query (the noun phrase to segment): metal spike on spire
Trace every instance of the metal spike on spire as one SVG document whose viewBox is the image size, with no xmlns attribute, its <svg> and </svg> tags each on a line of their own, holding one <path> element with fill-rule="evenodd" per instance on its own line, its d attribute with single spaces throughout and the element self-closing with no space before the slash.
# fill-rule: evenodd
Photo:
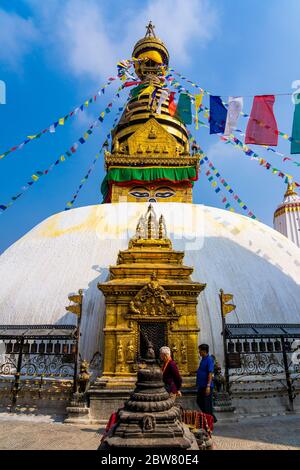
<svg viewBox="0 0 300 470">
<path fill-rule="evenodd" d="M 156 38 L 155 32 L 154 31 L 155 27 L 152 23 L 152 21 L 149 21 L 149 23 L 146 27 L 146 33 L 145 37 L 152 37 Z"/>
</svg>

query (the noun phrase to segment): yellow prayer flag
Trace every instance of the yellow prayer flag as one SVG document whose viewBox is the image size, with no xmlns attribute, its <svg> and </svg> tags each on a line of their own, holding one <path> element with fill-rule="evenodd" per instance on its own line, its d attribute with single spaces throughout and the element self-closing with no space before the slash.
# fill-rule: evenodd
<svg viewBox="0 0 300 470">
<path fill-rule="evenodd" d="M 61 161 L 65 161 L 65 157 L 63 154 L 60 158 Z"/>
<path fill-rule="evenodd" d="M 227 304 L 223 305 L 222 312 L 224 317 L 229 313 L 237 307 L 233 304 L 231 304 L 225 305 Z"/>
<path fill-rule="evenodd" d="M 87 101 L 84 102 L 86 103 L 84 103 L 87 108 L 89 104 L 89 103 L 88 99 Z"/>
<path fill-rule="evenodd" d="M 65 308 L 66 310 L 71 312 L 79 316 L 81 312 L 81 306 L 79 305 L 69 305 L 71 306 L 66 306 Z"/>
<path fill-rule="evenodd" d="M 34 136 L 27 136 L 28 138 L 32 140 L 36 138 L 36 135 L 32 135 Z"/>
<path fill-rule="evenodd" d="M 0 155 L 0 159 L 2 159 L 4 157 L 4 153 L 3 155 Z"/>
<path fill-rule="evenodd" d="M 145 94 L 149 94 L 149 95 L 154 91 L 155 87 L 153 85 L 149 85 L 151 86 L 146 87 L 139 95 L 138 99 L 140 99 L 141 96 Z"/>
<path fill-rule="evenodd" d="M 223 303 L 226 303 L 232 300 L 233 300 L 233 294 L 221 294 L 221 298 Z"/>
<path fill-rule="evenodd" d="M 87 140 L 89 136 L 89 134 L 87 133 L 84 134 L 84 139 Z"/>
<path fill-rule="evenodd" d="M 195 96 L 195 127 L 197 131 L 199 128 L 199 122 L 198 115 L 199 109 L 202 103 L 203 95 L 203 93 L 196 95 Z"/>
<path fill-rule="evenodd" d="M 36 175 L 34 174 L 30 177 L 35 181 L 36 181 L 40 178 Z"/>
<path fill-rule="evenodd" d="M 64 120 L 65 122 L 64 118 L 60 118 L 59 121 L 59 125 L 64 125 Z"/>
</svg>

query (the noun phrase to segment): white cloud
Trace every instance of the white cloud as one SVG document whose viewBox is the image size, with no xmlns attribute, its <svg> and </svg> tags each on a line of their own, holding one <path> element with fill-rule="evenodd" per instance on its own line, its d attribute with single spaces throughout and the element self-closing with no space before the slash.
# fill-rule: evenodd
<svg viewBox="0 0 300 470">
<path fill-rule="evenodd" d="M 14 69 L 18 69 L 22 65 L 25 55 L 31 51 L 39 36 L 38 31 L 32 19 L 26 19 L 14 13 L 9 13 L 1 9 L 0 12 L 0 61 L 5 64 Z"/>
<path fill-rule="evenodd" d="M 203 48 L 215 33 L 218 21 L 217 12 L 209 0 L 150 0 L 147 6 L 136 16 L 134 21 L 128 26 L 134 34 L 133 44 L 138 38 L 136 36 L 137 30 L 142 38 L 145 31 L 145 26 L 150 19 L 155 25 L 157 34 L 165 43 L 168 48 L 172 58 L 176 58 L 176 62 L 180 64 L 184 64 L 190 61 L 192 45 Z"/>
<path fill-rule="evenodd" d="M 38 0 L 26 0 L 32 8 L 32 14 L 36 16 L 44 38 L 44 45 L 50 44 L 50 55 L 59 63 L 75 76 L 87 78 L 98 81 L 116 70 L 116 61 L 130 57 L 134 45 L 145 33 L 145 26 L 151 18 L 156 27 L 157 35 L 163 39 L 178 64 L 187 63 L 191 57 L 191 46 L 202 47 L 212 38 L 215 32 L 218 18 L 216 11 L 209 0 L 150 0 L 146 3 L 127 4 L 113 1 L 109 2 L 92 0 L 65 0 L 63 4 L 58 0 L 49 0 L 45 3 Z"/>
</svg>

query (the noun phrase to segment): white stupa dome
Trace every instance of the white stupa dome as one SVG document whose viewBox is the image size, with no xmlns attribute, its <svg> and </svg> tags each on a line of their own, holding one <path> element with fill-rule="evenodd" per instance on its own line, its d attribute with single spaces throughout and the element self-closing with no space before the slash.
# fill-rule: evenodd
<svg viewBox="0 0 300 470">
<path fill-rule="evenodd" d="M 21 325 L 34 324 L 75 323 L 75 316 L 64 309 L 69 304 L 68 295 L 82 288 L 84 292 L 82 325 L 81 354 L 89 360 L 97 350 L 101 352 L 102 336 L 105 310 L 104 297 L 97 287 L 97 283 L 107 280 L 109 265 L 116 265 L 118 251 L 127 248 L 130 237 L 134 234 L 137 221 L 149 205 L 140 203 L 120 203 L 84 207 L 56 214 L 42 222 L 4 252 L 0 258 L 0 324 Z M 284 236 L 262 223 L 234 213 L 200 205 L 176 203 L 161 203 L 153 205 L 157 215 L 164 214 L 169 237 L 172 241 L 174 249 L 185 251 L 184 264 L 194 268 L 192 279 L 208 285 L 199 297 L 198 314 L 200 329 L 200 340 L 211 345 L 211 351 L 218 356 L 222 355 L 221 319 L 218 293 L 221 287 L 225 292 L 234 294 L 234 302 L 237 306 L 236 311 L 228 315 L 227 320 L 231 323 L 300 323 L 300 249 Z"/>
</svg>

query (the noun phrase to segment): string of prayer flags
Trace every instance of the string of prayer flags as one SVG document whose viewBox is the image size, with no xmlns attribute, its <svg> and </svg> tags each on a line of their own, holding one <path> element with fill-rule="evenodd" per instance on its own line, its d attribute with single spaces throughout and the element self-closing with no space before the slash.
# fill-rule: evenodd
<svg viewBox="0 0 300 470">
<path fill-rule="evenodd" d="M 207 94 L 208 95 L 212 95 L 206 90 L 205 90 L 197 84 L 189 80 L 181 74 L 170 67 L 168 70 L 169 74 L 169 78 L 168 79 L 169 81 L 176 80 L 174 76 L 173 78 L 170 72 L 172 72 L 181 78 L 181 79 L 186 81 L 201 91 L 201 93 Z M 275 128 L 274 134 L 281 137 L 285 140 L 287 140 L 291 142 L 294 140 L 300 144 L 300 137 L 296 135 L 297 136 L 290 136 L 285 132 L 279 131 Z M 259 124 L 261 127 L 265 127 L 267 130 L 271 130 L 269 128 L 269 123 L 260 120 Z M 240 114 L 245 118 L 249 118 L 249 114 L 241 110 Z M 227 103 L 223 101 L 224 102 L 222 102 L 224 106 L 228 106 L 228 103 Z M 276 96 L 274 95 L 267 95 L 270 96 Z M 286 94 L 289 95 L 289 93 Z"/>
<path fill-rule="evenodd" d="M 235 192 L 232 188 L 221 175 L 220 173 L 213 164 L 208 158 L 207 156 L 204 156 L 203 160 L 202 158 L 203 163 L 207 164 L 213 173 L 219 180 L 223 186 L 231 195 L 238 205 L 245 211 L 246 211 L 248 216 L 253 219 L 256 219 L 256 217 L 253 213 L 253 212 L 249 210 L 247 206 L 240 198 Z M 209 173 L 210 175 L 210 170 Z"/>
<path fill-rule="evenodd" d="M 176 110 L 176 116 L 185 124 L 192 124 L 191 100 L 188 94 L 184 93 L 179 94 L 179 98 Z"/>
<path fill-rule="evenodd" d="M 84 185 L 88 179 L 90 175 L 94 169 L 98 159 L 104 148 L 104 147 L 108 145 L 108 142 L 111 138 L 112 132 L 116 123 L 117 123 L 118 119 L 120 115 L 123 111 L 127 104 L 130 98 L 131 97 L 129 97 L 124 106 L 118 108 L 118 111 L 115 117 L 111 131 L 107 134 L 107 140 L 103 143 L 99 152 L 95 157 L 89 169 L 84 177 L 80 182 L 79 186 L 76 191 L 71 201 L 67 202 L 64 210 L 70 210 L 78 197 L 78 195 Z"/>
<path fill-rule="evenodd" d="M 210 95 L 210 118 L 209 122 L 210 126 L 210 134 L 224 133 L 227 116 L 227 110 L 223 104 L 220 96 Z"/>
<path fill-rule="evenodd" d="M 216 193 L 221 193 L 221 189 L 218 186 L 216 181 L 215 181 L 213 176 L 212 176 L 210 171 L 208 170 L 206 173 L 207 178 L 209 183 Z M 228 199 L 220 194 L 222 198 L 222 202 L 225 206 L 225 210 L 226 209 L 232 212 L 235 212 L 234 208 L 231 205 L 227 200 Z M 204 163 L 201 159 L 200 164 L 200 165 Z"/>
<path fill-rule="evenodd" d="M 176 92 L 170 92 L 169 97 L 169 102 L 168 106 L 169 112 L 171 116 L 174 116 L 176 112 L 176 106 L 177 108 L 175 101 L 175 96 Z"/>
<path fill-rule="evenodd" d="M 36 182 L 43 176 L 49 174 L 52 169 L 61 163 L 66 161 L 66 157 L 70 157 L 77 151 L 78 145 L 76 141 L 71 147 L 44 171 L 39 170 L 34 173 L 29 181 L 21 188 L 21 192 L 11 197 L 11 201 L 5 205 L 0 205 L 0 209 L 2 210 L 2 214 L 6 210 L 18 199 Z M 83 137 L 78 138 L 78 142 L 83 145 L 89 137 L 93 132 L 94 128 L 99 126 L 100 122 L 103 122 L 104 118 L 103 118 L 101 113 L 98 118 L 91 125 L 88 130 L 84 133 Z M 113 98 L 113 102 L 108 105 L 106 109 L 110 111 L 110 108 L 115 100 L 120 97 L 120 94 L 117 92 L 115 97 Z"/>
<path fill-rule="evenodd" d="M 260 96 L 255 96 L 254 98 L 251 112 L 247 127 L 245 141 L 246 144 L 253 144 L 260 145 L 277 146 L 278 142 L 278 132 L 277 123 L 274 115 L 273 108 L 275 97 L 274 95 L 262 95 Z"/>
<path fill-rule="evenodd" d="M 85 107 L 86 108 L 92 103 L 96 101 L 98 96 L 105 93 L 105 88 L 109 86 L 112 82 L 118 78 L 118 76 L 114 77 L 110 77 L 107 81 L 102 87 L 98 89 L 95 95 L 87 100 L 80 106 L 77 107 L 65 116 L 60 118 L 56 121 L 43 130 L 36 134 L 28 136 L 24 141 L 17 145 L 11 148 L 7 151 L 0 155 L 0 159 L 4 158 L 12 152 L 18 150 L 20 150 L 28 143 L 38 139 L 43 135 L 49 132 L 52 134 L 54 134 L 58 125 L 63 126 L 68 118 L 77 115 L 79 111 L 83 112 Z M 118 89 L 119 92 L 122 87 Z"/>
<path fill-rule="evenodd" d="M 273 148 L 266 145 L 262 146 L 268 151 L 270 151 L 281 157 L 282 157 L 282 162 L 284 163 L 288 161 L 289 161 L 300 168 L 300 162 L 293 160 L 289 157 Z M 254 155 L 255 157 L 260 158 L 258 154 L 253 152 L 249 147 L 237 139 L 237 140 L 241 145 L 248 155 L 250 156 Z M 202 112 L 204 111 L 204 117 L 208 118 L 208 117 L 205 112 L 209 109 L 208 108 L 201 106 L 199 111 Z M 209 127 L 205 122 L 201 121 L 199 121 L 199 125 L 203 127 L 210 128 Z M 242 130 L 237 129 L 236 128 L 236 132 L 243 137 L 246 135 L 241 131 Z M 234 137 L 233 133 L 232 135 L 228 136 L 223 135 L 225 136 L 224 137 Z M 229 143 L 230 143 L 226 138 L 223 140 Z"/>
<path fill-rule="evenodd" d="M 101 152 L 102 152 L 104 144 L 103 145 L 99 153 L 97 154 L 96 154 L 95 158 L 92 163 L 92 164 L 84 178 L 80 181 L 80 184 L 78 188 L 73 197 L 73 199 L 66 204 L 65 211 L 68 210 L 70 210 L 76 200 L 78 196 L 78 194 L 82 188 L 84 184 L 88 179 L 99 157 Z"/>
<path fill-rule="evenodd" d="M 202 93 L 194 96 L 195 100 L 195 127 L 197 131 L 199 128 L 199 109 L 202 103 L 203 95 L 203 93 Z"/>
<path fill-rule="evenodd" d="M 230 143 L 232 145 L 236 148 L 242 150 L 246 155 L 251 157 L 251 160 L 255 160 L 259 162 L 259 165 L 264 167 L 268 170 L 271 170 L 272 174 L 277 175 L 282 178 L 285 178 L 285 183 L 288 183 L 294 176 L 287 174 L 283 172 L 279 169 L 272 166 L 271 163 L 262 158 L 248 147 L 245 145 L 238 139 L 232 135 L 229 137 L 221 136 L 221 140 L 226 143 Z M 295 181 L 294 184 L 298 187 L 300 187 L 300 183 Z"/>
<path fill-rule="evenodd" d="M 295 106 L 293 120 L 292 135 L 291 150 L 291 154 L 299 154 L 300 152 L 300 94 L 296 94 L 294 95 L 295 101 Z"/>
<path fill-rule="evenodd" d="M 231 134 L 233 130 L 235 130 L 237 126 L 238 119 L 243 107 L 243 98 L 241 97 L 232 97 L 230 96 L 228 100 L 227 118 L 226 121 L 224 133 L 225 136 Z"/>
</svg>

